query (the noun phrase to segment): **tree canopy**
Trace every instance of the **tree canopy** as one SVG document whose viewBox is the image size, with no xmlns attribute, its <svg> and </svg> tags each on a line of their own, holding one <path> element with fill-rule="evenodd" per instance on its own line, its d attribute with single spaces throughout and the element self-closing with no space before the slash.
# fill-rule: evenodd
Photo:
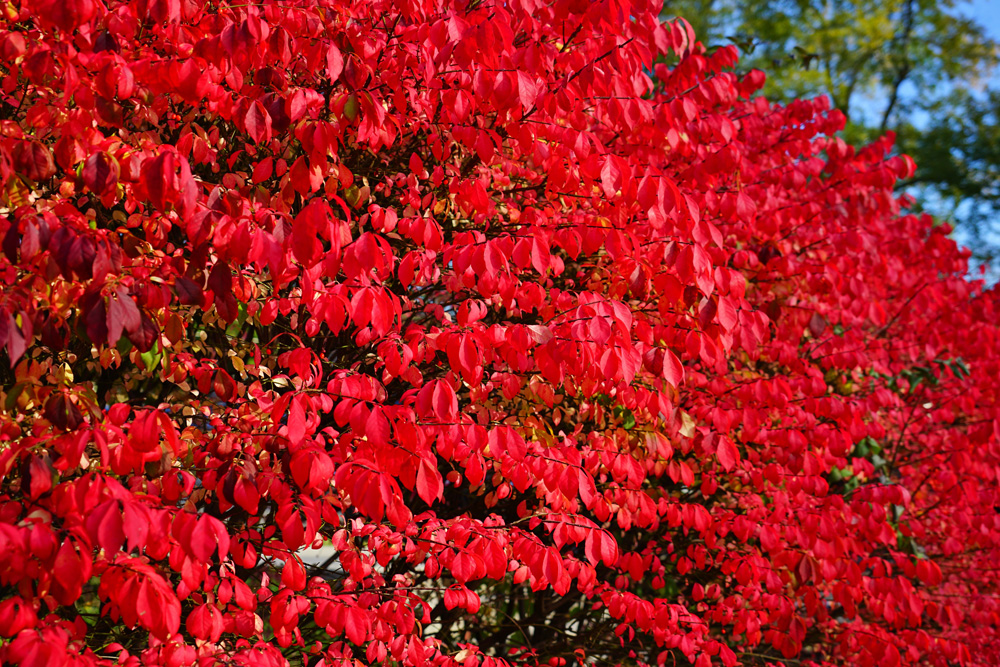
<svg viewBox="0 0 1000 667">
<path fill-rule="evenodd" d="M 704 49 L 686 20 L 662 21 L 660 3 L 410 0 L 241 2 L 184 0 L 51 1 L 4 4 L 0 21 L 0 276 L 0 662 L 25 666 L 375 665 L 497 667 L 508 665 L 995 665 L 1000 659 L 1000 429 L 998 292 L 965 279 L 968 257 L 928 215 L 908 213 L 893 187 L 915 169 L 886 136 L 858 148 L 838 137 L 847 119 L 823 98 L 774 103 L 759 96 L 763 72 L 738 73 L 736 48 Z"/>
</svg>

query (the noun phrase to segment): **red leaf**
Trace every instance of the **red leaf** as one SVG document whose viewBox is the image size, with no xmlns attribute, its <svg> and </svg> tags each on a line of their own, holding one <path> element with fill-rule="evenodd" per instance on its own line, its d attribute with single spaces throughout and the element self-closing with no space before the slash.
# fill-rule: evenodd
<svg viewBox="0 0 1000 667">
<path fill-rule="evenodd" d="M 85 525 L 92 542 L 97 545 L 108 554 L 113 554 L 120 550 L 125 541 L 125 536 L 123 524 L 123 518 L 118 501 L 108 500 L 97 506 L 88 516 Z"/>
<path fill-rule="evenodd" d="M 64 392 L 57 392 L 50 396 L 46 402 L 43 414 L 46 419 L 59 429 L 72 431 L 76 429 L 84 422 L 82 414 L 73 401 Z"/>
<path fill-rule="evenodd" d="M 726 472 L 733 470 L 740 459 L 739 451 L 733 441 L 723 436 L 719 438 L 716 453 L 717 457 L 720 464 Z"/>
<path fill-rule="evenodd" d="M 294 444 L 300 443 L 304 440 L 306 431 L 306 417 L 305 404 L 307 399 L 301 395 L 294 397 L 291 403 L 288 419 L 288 439 Z"/>
<path fill-rule="evenodd" d="M 224 627 L 222 614 L 215 605 L 208 603 L 197 606 L 188 616 L 186 626 L 189 633 L 196 638 L 213 642 L 217 642 L 221 636 Z"/>
<path fill-rule="evenodd" d="M 122 516 L 122 529 L 127 541 L 129 551 L 146 547 L 150 525 L 152 521 L 152 515 L 148 507 L 138 502 L 124 502 Z"/>
<path fill-rule="evenodd" d="M 431 383 L 433 386 L 432 393 L 432 411 L 439 420 L 444 421 L 452 421 L 456 418 L 458 409 L 457 402 L 457 398 L 454 390 L 448 382 L 442 380 L 438 380 Z"/>
<path fill-rule="evenodd" d="M 151 634 L 163 640 L 177 632 L 180 627 L 180 604 L 172 589 L 158 575 L 152 574 L 148 576 L 142 576 L 134 599 L 135 611 L 139 624 L 150 630 Z"/>
<path fill-rule="evenodd" d="M 218 261 L 209 275 L 208 284 L 214 295 L 214 303 L 221 317 L 228 323 L 234 322 L 238 314 L 237 307 L 233 291 L 233 281 L 231 269 L 225 261 Z"/>
<path fill-rule="evenodd" d="M 154 343 L 159 339 L 160 331 L 152 320 L 143 313 L 141 316 L 141 326 L 135 331 L 128 331 L 128 338 L 140 352 L 145 352 L 151 349 Z"/>
<path fill-rule="evenodd" d="M 137 414 L 128 431 L 128 444 L 135 450 L 142 453 L 151 452 L 159 446 L 161 431 L 158 423 L 159 419 L 155 411 L 144 411 Z"/>
<path fill-rule="evenodd" d="M 28 497 L 34 500 L 47 493 L 52 489 L 54 471 L 48 461 L 41 456 L 37 455 L 31 457 L 29 466 L 30 476 L 30 481 L 28 489 Z"/>
<path fill-rule="evenodd" d="M 736 210 L 737 216 L 744 222 L 751 223 L 757 215 L 757 207 L 755 202 L 747 195 L 745 191 L 741 190 L 738 194 L 736 200 Z"/>
<path fill-rule="evenodd" d="M 684 368 L 677 356 L 669 349 L 664 351 L 663 370 L 663 378 L 670 384 L 675 387 L 680 387 L 684 379 L 685 373 Z"/>
<path fill-rule="evenodd" d="M 452 421 L 457 414 L 457 398 L 450 384 L 442 380 L 434 380 L 424 385 L 417 396 L 417 408 L 422 418 L 434 418 L 439 421 Z"/>
<path fill-rule="evenodd" d="M 825 317 L 818 313 L 813 313 L 809 321 L 808 326 L 810 332 L 815 338 L 819 338 L 825 331 L 828 325 L 828 322 Z"/>
<path fill-rule="evenodd" d="M 430 506 L 434 501 L 443 497 L 443 482 L 440 473 L 434 464 L 426 459 L 421 459 L 418 465 L 415 488 L 420 498 Z"/>
<path fill-rule="evenodd" d="M 554 548 L 549 547 L 544 549 L 542 559 L 542 571 L 544 578 L 549 584 L 554 586 L 563 578 L 564 568 L 559 552 Z"/>
<path fill-rule="evenodd" d="M 154 206 L 160 209 L 165 209 L 171 202 L 174 193 L 171 182 L 175 171 L 176 160 L 173 152 L 165 151 L 156 157 L 143 163 L 142 174 L 146 189 Z"/>
<path fill-rule="evenodd" d="M 332 42 L 328 44 L 326 52 L 326 73 L 330 84 L 334 83 L 339 79 L 344 67 L 344 63 L 342 54 L 338 47 Z"/>
<path fill-rule="evenodd" d="M 79 549 L 75 539 L 66 539 L 59 548 L 52 569 L 53 577 L 51 593 L 60 604 L 67 605 L 73 605 L 81 594 L 83 585 L 89 580 L 92 568 L 92 564 L 89 555 L 90 549 Z"/>
<path fill-rule="evenodd" d="M 617 564 L 619 557 L 619 551 L 617 543 L 611 535 L 599 528 L 588 531 L 585 543 L 585 552 L 589 561 L 594 564 L 601 562 L 610 567 L 612 567 Z"/>
<path fill-rule="evenodd" d="M 375 447 L 383 447 L 389 444 L 390 430 L 390 426 L 380 406 L 375 406 L 370 411 L 365 426 L 365 436 Z"/>
<path fill-rule="evenodd" d="M 534 105 L 538 94 L 538 88 L 534 79 L 529 75 L 523 72 L 519 71 L 517 73 L 519 98 L 523 107 L 526 111 L 531 109 Z"/>
<path fill-rule="evenodd" d="M 220 369 L 215 372 L 213 383 L 213 390 L 220 399 L 227 402 L 232 401 L 236 396 L 236 385 L 234 379 L 225 371 Z"/>
<path fill-rule="evenodd" d="M 86 160 L 82 173 L 84 184 L 92 191 L 100 196 L 113 192 L 118 182 L 120 173 L 117 161 L 106 153 L 102 151 L 93 154 Z"/>
<path fill-rule="evenodd" d="M 459 335 L 457 345 L 453 344 L 448 346 L 448 355 L 453 364 L 461 373 L 464 380 L 470 384 L 476 384 L 480 381 L 482 374 L 482 369 L 480 355 L 474 336 L 470 335 Z"/>
<path fill-rule="evenodd" d="M 269 141 L 272 135 L 272 120 L 266 108 L 262 105 L 260 101 L 255 101 L 248 110 L 245 116 L 245 124 L 246 130 L 255 143 L 260 144 Z"/>
<path fill-rule="evenodd" d="M 362 646 L 365 642 L 369 633 L 370 621 L 365 610 L 358 607 L 347 607 L 345 610 L 345 622 L 344 626 L 347 637 L 351 643 L 357 646 Z"/>
<path fill-rule="evenodd" d="M 192 280 L 182 276 L 178 276 L 175 280 L 174 286 L 177 293 L 180 304 L 185 305 L 201 305 L 203 300 L 203 293 L 201 287 Z"/>
<path fill-rule="evenodd" d="M 297 260 L 307 267 L 312 266 L 317 260 L 321 247 L 317 235 L 319 229 L 327 223 L 329 208 L 318 202 L 314 202 L 303 208 L 293 222 L 291 241 L 293 254 Z"/>
<path fill-rule="evenodd" d="M 32 605 L 25 602 L 23 598 L 16 596 L 0 602 L 0 636 L 7 637 L 14 637 L 24 629 L 34 627 L 38 621 L 37 616 Z"/>
<path fill-rule="evenodd" d="M 310 447 L 296 451 L 292 458 L 291 467 L 293 478 L 300 487 L 307 491 L 324 491 L 329 485 L 335 468 L 329 456 L 322 450 Z"/>
<path fill-rule="evenodd" d="M 107 314 L 108 344 L 113 345 L 120 339 L 123 331 L 136 332 L 142 326 L 142 318 L 134 300 L 122 287 L 108 297 Z"/>
<path fill-rule="evenodd" d="M 13 165 L 15 170 L 30 180 L 36 182 L 45 181 L 54 175 L 56 170 L 52 154 L 48 147 L 36 141 L 28 141 L 15 144 L 13 151 Z"/>
<path fill-rule="evenodd" d="M 207 515 L 203 515 L 198 519 L 194 528 L 187 537 L 186 549 L 200 562 L 205 562 L 209 561 L 213 552 L 218 551 L 220 560 L 224 559 L 228 551 L 230 538 L 223 523 L 214 517 Z"/>
<path fill-rule="evenodd" d="M 7 322 L 6 333 L 6 343 L 11 366 L 13 368 L 23 355 L 27 348 L 29 341 L 27 336 L 21 326 L 18 325 L 14 313 L 5 314 L 0 310 L 0 318 L 6 317 Z M 22 323 L 26 322 L 25 315 L 21 313 Z"/>
<path fill-rule="evenodd" d="M 738 312 L 733 298 L 729 296 L 723 296 L 718 299 L 718 317 L 720 325 L 727 331 L 731 331 L 736 328 L 738 321 Z"/>
<path fill-rule="evenodd" d="M 607 156 L 604 161 L 601 171 L 601 185 L 604 193 L 607 198 L 613 198 L 622 187 L 624 176 L 617 160 L 612 156 Z"/>
<path fill-rule="evenodd" d="M 234 499 L 237 505 L 244 509 L 246 512 L 252 516 L 257 514 L 259 508 L 260 498 L 260 494 L 254 482 L 247 479 L 241 475 L 236 482 L 234 493 Z"/>
</svg>

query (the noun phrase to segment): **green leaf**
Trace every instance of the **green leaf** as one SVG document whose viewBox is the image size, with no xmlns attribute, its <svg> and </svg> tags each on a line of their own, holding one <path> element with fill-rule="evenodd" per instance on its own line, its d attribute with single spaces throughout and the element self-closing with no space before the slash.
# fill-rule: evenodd
<svg viewBox="0 0 1000 667">
<path fill-rule="evenodd" d="M 156 367 L 160 364 L 162 357 L 158 342 L 154 342 L 154 345 L 148 351 L 141 354 L 140 358 L 146 366 L 146 371 L 152 373 Z"/>
<path fill-rule="evenodd" d="M 247 309 L 245 304 L 241 301 L 237 303 L 238 315 L 236 319 L 226 328 L 225 332 L 228 337 L 233 338 L 238 335 L 247 319 Z"/>
<path fill-rule="evenodd" d="M 25 386 L 25 382 L 17 382 L 7 393 L 4 405 L 6 412 L 11 412 L 14 410 L 18 398 L 22 392 Z"/>
</svg>

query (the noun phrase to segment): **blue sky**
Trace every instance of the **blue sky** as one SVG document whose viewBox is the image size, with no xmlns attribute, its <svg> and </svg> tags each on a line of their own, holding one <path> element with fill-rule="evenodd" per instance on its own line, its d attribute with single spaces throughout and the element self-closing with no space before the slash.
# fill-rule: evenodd
<svg viewBox="0 0 1000 667">
<path fill-rule="evenodd" d="M 966 14 L 976 19 L 987 28 L 994 39 L 1000 39 L 1000 0 L 973 0 L 964 9 Z"/>
<path fill-rule="evenodd" d="M 986 28 L 987 34 L 995 40 L 1000 41 L 1000 0 L 973 0 L 959 9 L 967 15 L 974 19 Z M 1000 69 L 993 74 L 991 81 L 992 88 L 1000 85 Z"/>
</svg>

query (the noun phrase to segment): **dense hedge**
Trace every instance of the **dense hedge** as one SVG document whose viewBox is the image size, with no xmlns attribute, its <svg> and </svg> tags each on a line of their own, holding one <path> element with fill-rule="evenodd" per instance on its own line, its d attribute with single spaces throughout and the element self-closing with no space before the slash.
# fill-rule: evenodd
<svg viewBox="0 0 1000 667">
<path fill-rule="evenodd" d="M 22 665 L 529 665 L 998 664 L 999 473 L 997 292 L 965 280 L 966 256 L 930 218 L 905 214 L 892 185 L 914 169 L 908 157 L 891 157 L 891 137 L 857 150 L 834 137 L 845 119 L 822 99 L 777 106 L 755 95 L 763 73 L 737 74 L 733 47 L 706 53 L 684 21 L 660 23 L 658 2 L 552 0 L 245 2 L 185 0 L 12 2 L 0 10 L 0 180 L 3 186 L 0 441 L 0 661 Z"/>
</svg>

